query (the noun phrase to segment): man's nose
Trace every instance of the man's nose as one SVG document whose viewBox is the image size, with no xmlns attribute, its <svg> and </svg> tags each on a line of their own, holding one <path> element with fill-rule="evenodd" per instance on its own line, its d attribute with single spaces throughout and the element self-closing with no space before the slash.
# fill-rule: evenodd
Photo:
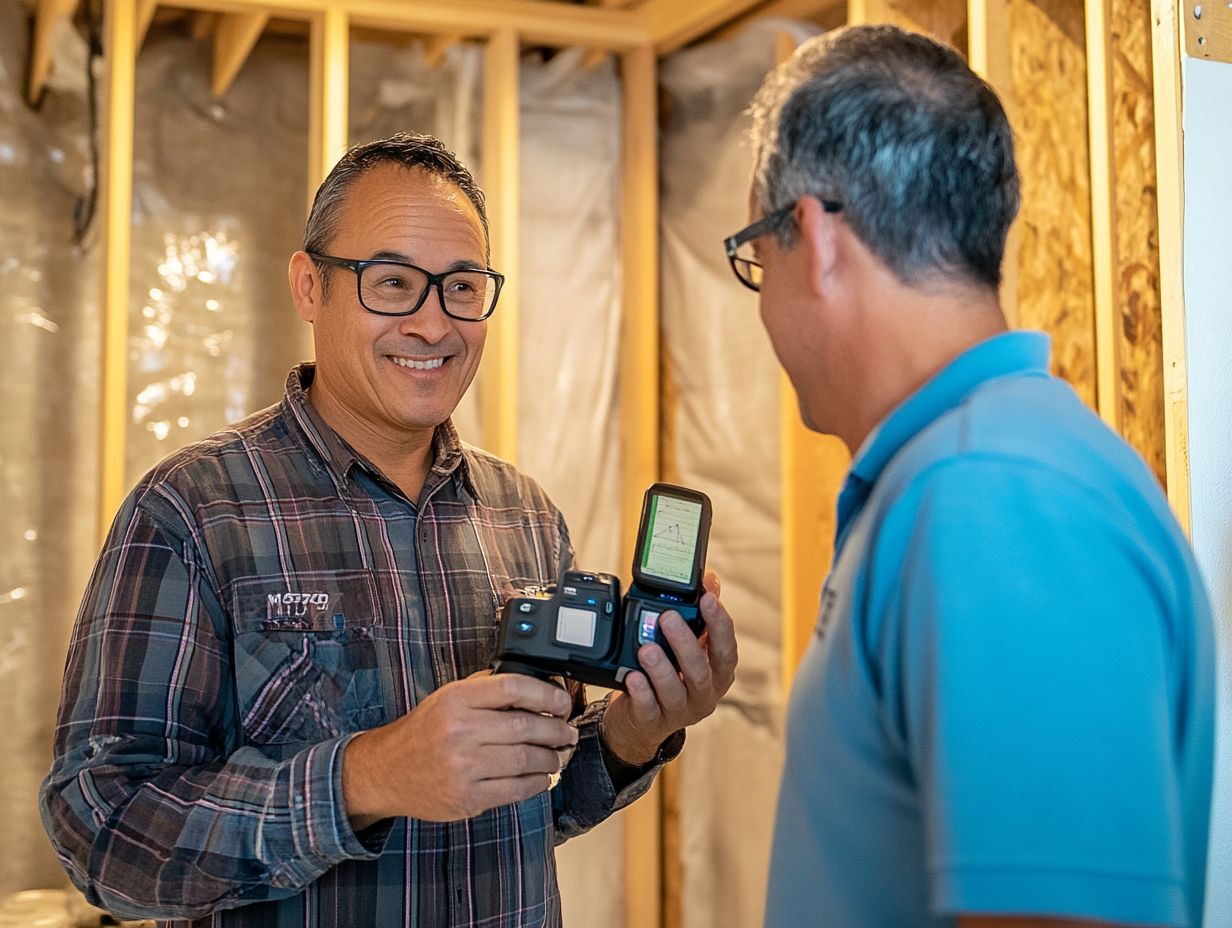
<svg viewBox="0 0 1232 928">
<path fill-rule="evenodd" d="M 433 281 L 429 286 L 429 291 L 423 303 L 416 312 L 403 318 L 401 328 L 404 334 L 416 334 L 431 342 L 437 341 L 453 329 L 453 321 L 444 311 L 442 283 Z"/>
</svg>

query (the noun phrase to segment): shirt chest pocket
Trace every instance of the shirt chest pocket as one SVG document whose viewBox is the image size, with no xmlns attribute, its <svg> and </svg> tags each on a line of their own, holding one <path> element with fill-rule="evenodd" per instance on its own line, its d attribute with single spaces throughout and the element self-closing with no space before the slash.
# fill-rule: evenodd
<svg viewBox="0 0 1232 928">
<path fill-rule="evenodd" d="M 368 576 L 331 574 L 310 579 L 297 578 L 298 586 L 289 587 L 284 576 L 249 578 L 235 585 L 232 605 L 235 629 L 235 672 L 239 712 L 246 742 L 259 745 L 309 745 L 382 724 L 385 718 L 376 627 L 379 623 Z"/>
</svg>

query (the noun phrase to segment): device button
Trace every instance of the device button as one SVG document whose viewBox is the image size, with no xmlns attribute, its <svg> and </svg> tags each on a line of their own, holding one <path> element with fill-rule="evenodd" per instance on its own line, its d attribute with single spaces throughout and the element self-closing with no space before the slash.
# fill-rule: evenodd
<svg viewBox="0 0 1232 928">
<path fill-rule="evenodd" d="M 530 602 L 522 602 L 518 608 L 521 613 L 529 614 L 535 611 L 535 604 Z"/>
<path fill-rule="evenodd" d="M 536 627 L 534 623 L 528 620 L 521 620 L 515 624 L 514 629 L 519 636 L 525 637 L 529 637 L 533 635 Z"/>
<path fill-rule="evenodd" d="M 613 605 L 612 601 L 608 600 L 605 604 L 605 610 L 608 615 L 611 615 L 613 612 Z"/>
</svg>

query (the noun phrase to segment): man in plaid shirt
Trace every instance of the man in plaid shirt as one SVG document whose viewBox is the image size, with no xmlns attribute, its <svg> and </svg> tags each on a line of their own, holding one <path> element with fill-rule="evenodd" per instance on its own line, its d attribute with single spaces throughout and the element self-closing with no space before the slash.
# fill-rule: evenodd
<svg viewBox="0 0 1232 928">
<path fill-rule="evenodd" d="M 289 263 L 291 294 L 299 315 L 314 327 L 316 361 L 291 371 L 282 403 L 167 458 L 137 485 L 116 518 L 86 592 L 70 647 L 52 769 L 42 789 L 43 820 L 69 874 L 91 901 L 123 916 L 156 917 L 168 925 L 321 928 L 325 926 L 553 926 L 561 921 L 552 846 L 585 831 L 645 792 L 659 767 L 680 752 L 685 727 L 710 714 L 733 680 L 737 643 L 712 574 L 701 606 L 709 629 L 699 642 L 673 613 L 660 623 L 680 662 L 678 673 L 656 645 L 645 647 L 625 693 L 587 706 L 581 686 L 565 689 L 526 676 L 487 674 L 499 605 L 521 586 L 554 581 L 573 556 L 564 520 L 538 485 L 499 459 L 461 443 L 448 419 L 474 376 L 503 277 L 490 269 L 484 198 L 464 166 L 434 138 L 401 135 L 350 150 L 317 191 L 302 250 Z"/>
</svg>

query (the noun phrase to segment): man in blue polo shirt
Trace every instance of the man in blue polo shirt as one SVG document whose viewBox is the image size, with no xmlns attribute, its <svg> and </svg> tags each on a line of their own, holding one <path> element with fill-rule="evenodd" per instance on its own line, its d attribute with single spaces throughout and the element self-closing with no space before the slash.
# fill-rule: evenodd
<svg viewBox="0 0 1232 928">
<path fill-rule="evenodd" d="M 840 436 L 855 458 L 838 502 L 837 558 L 824 587 L 816 630 L 793 689 L 769 887 L 766 925 L 877 928 L 1078 924 L 1201 926 L 1212 771 L 1214 642 L 1209 604 L 1187 544 L 1148 468 L 1048 370 L 1049 339 L 1038 332 L 1008 332 L 997 296 L 1005 237 L 1020 200 L 1010 129 L 997 98 L 951 49 L 892 27 L 856 27 L 812 39 L 767 80 L 754 103 L 753 224 L 725 242 L 736 276 L 761 294 L 761 315 L 809 428 Z"/>
</svg>

